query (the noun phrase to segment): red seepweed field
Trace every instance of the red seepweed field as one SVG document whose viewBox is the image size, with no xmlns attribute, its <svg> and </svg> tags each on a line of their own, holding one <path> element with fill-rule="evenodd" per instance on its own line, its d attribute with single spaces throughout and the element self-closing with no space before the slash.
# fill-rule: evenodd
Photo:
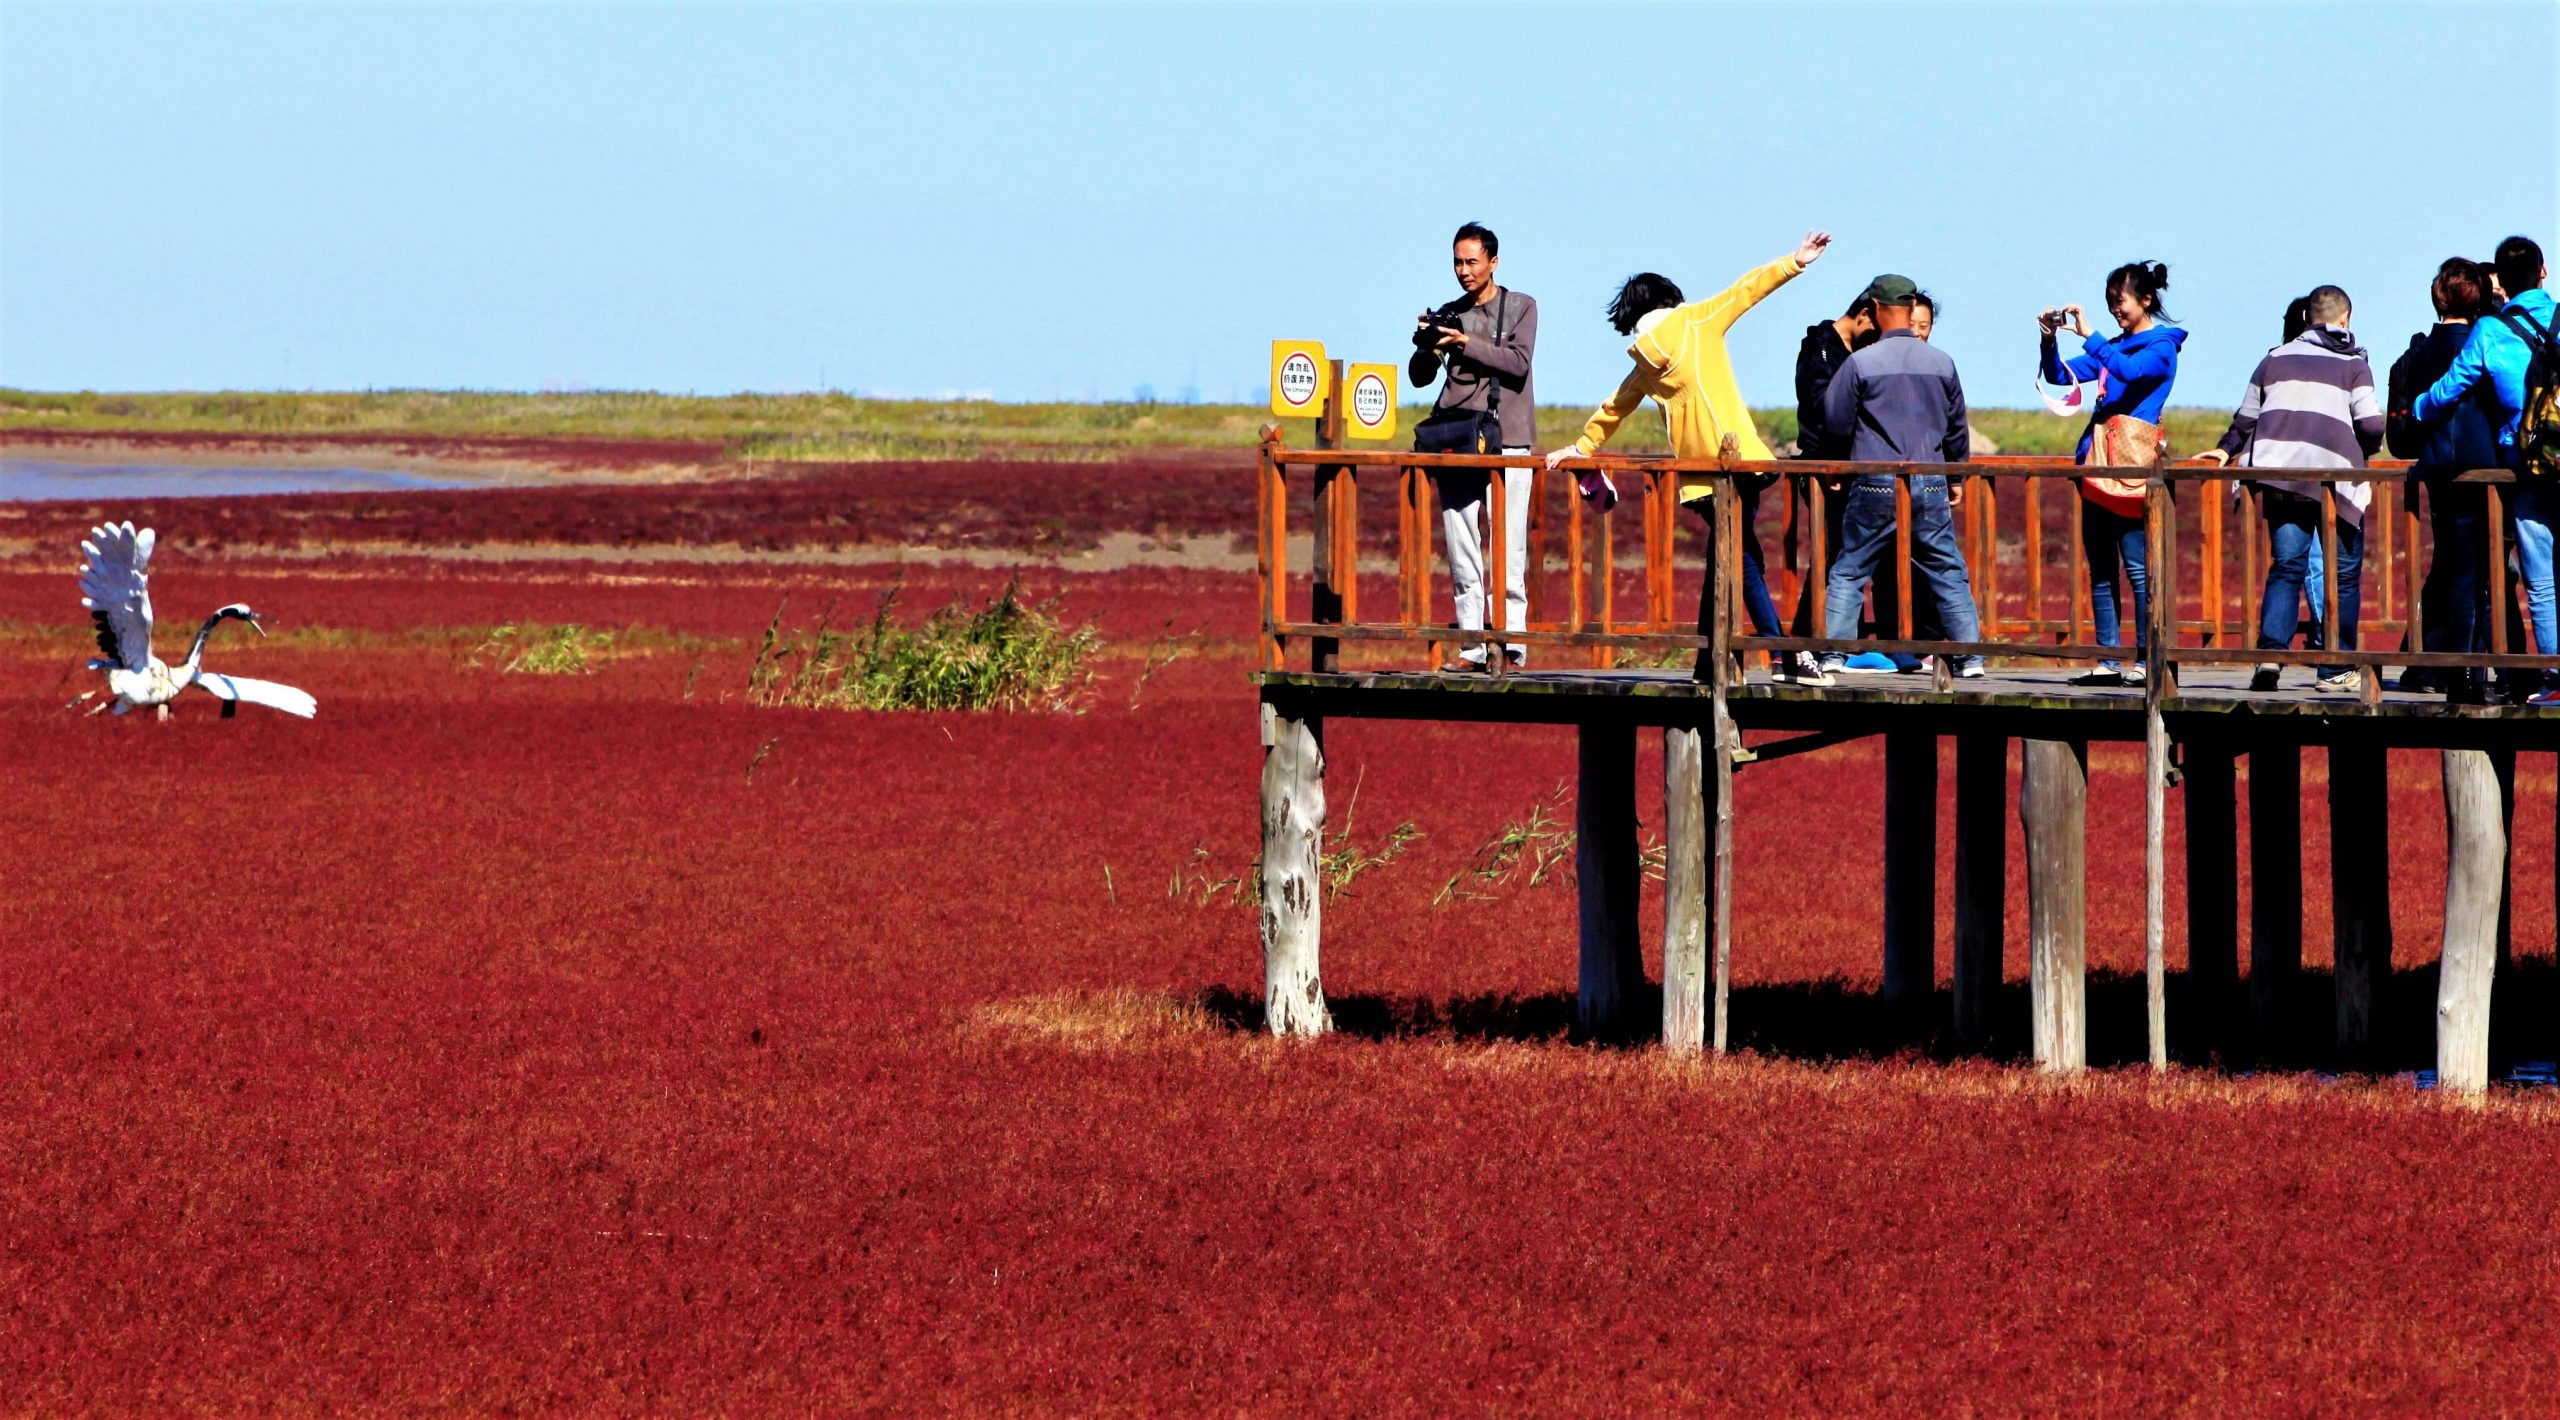
<svg viewBox="0 0 2560 1420">
<path fill-rule="evenodd" d="M 1330 728 L 1332 819 L 1361 868 L 1326 909 L 1325 973 L 1344 1032 L 1312 1045 L 1262 1039 L 1254 910 L 1238 888 L 1257 851 L 1250 573 L 1024 558 L 1022 587 L 1105 638 L 1076 714 L 778 709 L 745 694 L 765 626 L 862 622 L 894 582 L 903 616 L 998 592 L 1006 567 L 780 555 L 887 540 L 1071 548 L 1110 532 L 1226 534 L 1249 501 L 1233 469 L 1142 468 L 1095 493 L 1106 466 L 831 472 L 818 483 L 472 493 L 187 503 L 138 510 L 165 533 L 153 586 L 165 655 L 213 605 L 242 599 L 280 619 L 274 640 L 220 634 L 207 663 L 312 690 L 314 723 L 188 700 L 170 725 L 64 713 L 92 679 L 71 562 L 87 507 L 15 508 L 0 524 L 0 927 L 0 1409 L 15 1413 L 1096 1411 L 2528 1411 L 2546 1408 L 2560 1337 L 2560 1104 L 2529 1088 L 2453 1109 L 2401 1079 L 2109 1069 L 2068 1087 L 1894 1034 L 1870 1002 L 1878 971 L 1879 752 L 1864 744 L 1751 768 L 1738 791 L 1733 1059 L 1692 1063 L 1569 1042 L 1575 930 L 1570 858 L 1539 868 L 1569 819 L 1570 733 L 1354 722 Z M 2091 779 L 2094 1053 L 2121 1066 L 2140 1057 L 2141 813 L 2133 752 L 2098 750 Z M 2433 763 L 2393 761 L 2394 1050 L 2424 1057 L 2444 853 Z M 2524 759 L 2514 929 L 2526 1054 L 2552 1054 L 2552 758 Z M 582 674 L 509 672 L 507 629 L 573 625 L 614 636 Z M 2303 1018 L 2322 1022 L 2328 906 L 2314 888 Z M 2306 763 L 2307 883 L 2327 881 L 2318 756 Z M 2023 975 L 2023 898 L 2011 903 L 2012 984 Z"/>
</svg>

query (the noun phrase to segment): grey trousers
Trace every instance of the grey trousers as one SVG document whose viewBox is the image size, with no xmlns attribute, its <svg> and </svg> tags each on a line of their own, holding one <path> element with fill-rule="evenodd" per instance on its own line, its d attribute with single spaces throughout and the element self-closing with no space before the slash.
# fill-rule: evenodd
<svg viewBox="0 0 2560 1420">
<path fill-rule="evenodd" d="M 1439 494 L 1458 628 L 1471 631 L 1486 629 L 1488 552 L 1484 541 L 1490 480 L 1487 470 L 1439 470 L 1432 475 Z M 1533 485 L 1531 467 L 1505 468 L 1506 526 L 1503 535 L 1505 574 L 1503 629 L 1524 629 L 1527 619 L 1526 575 L 1528 514 Z M 1460 652 L 1464 659 L 1481 663 L 1485 658 L 1484 646 L 1472 643 Z M 1525 659 L 1525 645 L 1511 644 L 1505 648 L 1514 660 Z M 1504 454 L 1529 455 L 1529 448 L 1504 447 Z"/>
</svg>

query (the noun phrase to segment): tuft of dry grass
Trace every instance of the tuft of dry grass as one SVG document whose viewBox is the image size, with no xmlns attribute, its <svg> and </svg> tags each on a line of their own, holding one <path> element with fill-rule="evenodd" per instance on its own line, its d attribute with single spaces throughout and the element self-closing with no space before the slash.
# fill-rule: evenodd
<svg viewBox="0 0 2560 1420">
<path fill-rule="evenodd" d="M 1147 992 L 1116 986 L 1099 992 L 1062 992 L 997 1001 L 973 1009 L 966 1020 L 978 1032 L 1017 1035 L 1079 1051 L 1101 1051 L 1212 1037 L 1222 1027 L 1197 998 Z"/>
</svg>

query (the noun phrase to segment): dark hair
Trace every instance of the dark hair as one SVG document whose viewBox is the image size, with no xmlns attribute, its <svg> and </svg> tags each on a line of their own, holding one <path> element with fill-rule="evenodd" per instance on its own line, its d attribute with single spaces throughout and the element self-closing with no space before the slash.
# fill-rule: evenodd
<svg viewBox="0 0 2560 1420">
<path fill-rule="evenodd" d="M 2333 324 L 2338 318 L 2351 313 L 2352 305 L 2348 294 L 2341 288 L 2332 284 L 2325 284 L 2315 288 L 2302 298 L 2305 316 L 2314 324 Z"/>
<path fill-rule="evenodd" d="M 1844 312 L 1842 319 L 1856 318 L 1862 314 L 1872 316 L 1875 306 L 1874 299 L 1863 290 L 1852 301 Z"/>
<path fill-rule="evenodd" d="M 1932 314 L 1933 320 L 1939 311 L 1939 305 L 1932 294 L 1923 289 L 1914 292 L 1912 305 L 1928 308 Z"/>
<path fill-rule="evenodd" d="M 2439 319 L 2469 320 L 2488 314 L 2493 308 L 2489 295 L 2487 273 L 2482 264 L 2466 258 L 2452 257 L 2442 263 L 2431 285 L 2431 298 Z"/>
<path fill-rule="evenodd" d="M 2299 337 L 2312 323 L 2309 313 L 2309 299 L 2308 295 L 2295 297 L 2288 303 L 2283 320 L 2282 343 L 2289 343 Z"/>
<path fill-rule="evenodd" d="M 1634 274 L 1624 282 L 1605 311 L 1610 323 L 1620 335 L 1630 334 L 1643 316 L 1655 310 L 1679 306 L 1685 299 L 1680 288 L 1666 277 L 1652 272 Z"/>
<path fill-rule="evenodd" d="M 2110 273 L 2104 289 L 2111 303 L 2121 293 L 2130 290 L 2154 317 L 2163 320 L 2170 319 L 2161 302 L 2161 295 L 2169 286 L 2169 272 L 2165 264 L 2154 262 L 2135 262 L 2119 266 Z"/>
<path fill-rule="evenodd" d="M 2495 251 L 2494 263 L 2500 284 L 2510 301 L 2540 285 L 2545 267 L 2543 252 L 2536 242 L 2522 235 L 2513 235 L 2500 242 Z"/>
<path fill-rule="evenodd" d="M 1490 258 L 1499 258 L 1499 241 L 1495 234 L 1488 228 L 1479 223 L 1469 222 L 1459 228 L 1452 240 L 1452 246 L 1468 240 L 1475 240 L 1482 245 L 1485 255 Z"/>
</svg>

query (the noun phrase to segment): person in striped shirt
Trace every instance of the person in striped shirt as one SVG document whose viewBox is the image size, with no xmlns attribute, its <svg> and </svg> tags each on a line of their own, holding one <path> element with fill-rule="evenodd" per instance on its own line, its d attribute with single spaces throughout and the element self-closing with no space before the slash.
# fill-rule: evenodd
<svg viewBox="0 0 2560 1420">
<path fill-rule="evenodd" d="M 2260 489 L 2272 556 L 2264 591 L 2258 647 L 2284 649 L 2294 638 L 2312 549 L 2321 538 L 2321 479 L 2284 479 L 2285 469 L 2309 472 L 2364 468 L 2384 437 L 2386 422 L 2366 353 L 2350 335 L 2351 301 L 2342 288 L 2324 284 L 2304 298 L 2309 325 L 2298 337 L 2268 353 L 2253 372 L 2245 397 L 2218 446 L 2201 457 L 2221 465 L 2236 459 L 2265 476 L 2251 479 Z M 2356 647 L 2364 514 L 2372 499 L 2369 481 L 2336 482 L 2337 542 L 2333 568 L 2339 613 L 2330 644 L 2352 652 Z M 2347 666 L 2323 666 L 2314 672 L 2318 689 L 2352 694 L 2361 688 L 2360 674 Z M 2261 662 L 2251 681 L 2256 692 L 2277 689 L 2280 666 Z"/>
</svg>

